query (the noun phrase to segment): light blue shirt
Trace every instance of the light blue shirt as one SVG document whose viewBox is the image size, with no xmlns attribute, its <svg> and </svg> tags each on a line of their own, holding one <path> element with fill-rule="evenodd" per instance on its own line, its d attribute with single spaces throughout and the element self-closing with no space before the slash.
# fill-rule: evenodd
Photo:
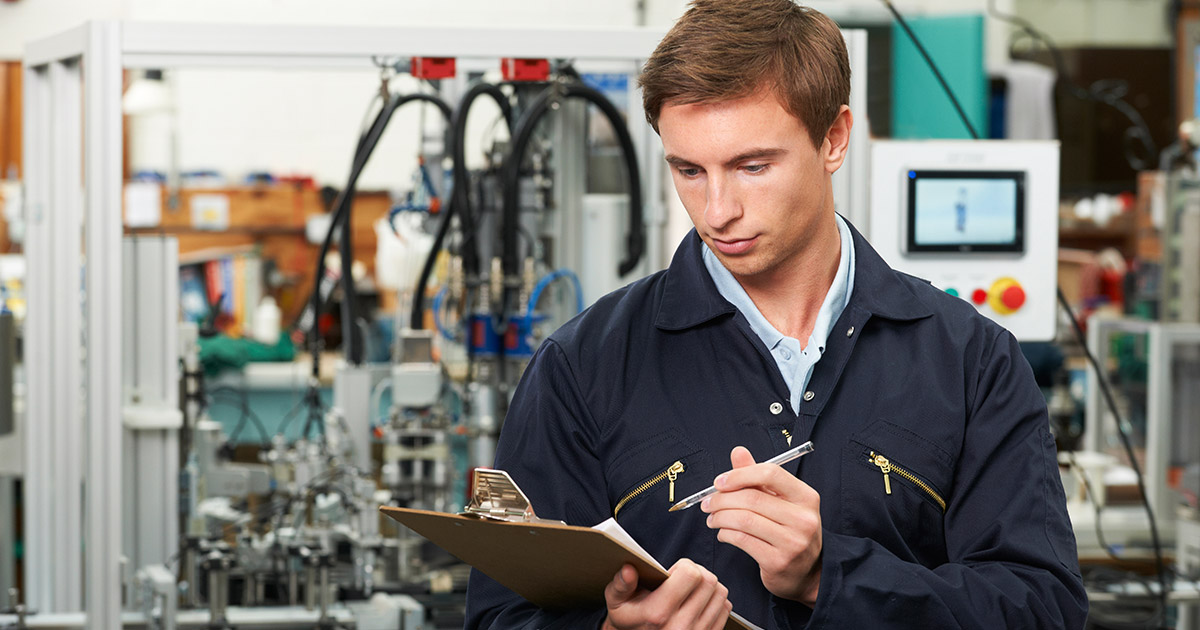
<svg viewBox="0 0 1200 630">
<path fill-rule="evenodd" d="M 806 344 L 802 346 L 798 339 L 786 336 L 773 327 L 761 313 L 731 272 L 723 266 L 706 244 L 702 249 L 703 261 L 720 294 L 740 311 L 771 353 L 789 390 L 791 409 L 798 415 L 802 397 L 815 366 L 824 352 L 829 333 L 843 311 L 852 293 L 854 274 L 854 249 L 850 231 L 842 217 L 835 215 L 841 243 L 839 264 L 833 281 L 820 308 L 813 330 Z"/>
</svg>

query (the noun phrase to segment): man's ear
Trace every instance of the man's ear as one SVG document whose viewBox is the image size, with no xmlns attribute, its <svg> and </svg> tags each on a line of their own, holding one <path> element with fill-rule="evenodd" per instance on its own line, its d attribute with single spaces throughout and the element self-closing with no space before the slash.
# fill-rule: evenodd
<svg viewBox="0 0 1200 630">
<path fill-rule="evenodd" d="M 851 129 L 853 125 L 853 115 L 847 105 L 842 105 L 834 121 L 827 132 L 822 145 L 823 159 L 827 173 L 832 174 L 840 168 L 845 159 L 849 144 Z"/>
</svg>

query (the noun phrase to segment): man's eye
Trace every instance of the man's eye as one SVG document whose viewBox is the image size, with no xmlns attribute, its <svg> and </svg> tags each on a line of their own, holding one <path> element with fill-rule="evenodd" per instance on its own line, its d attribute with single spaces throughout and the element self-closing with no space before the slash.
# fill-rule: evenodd
<svg viewBox="0 0 1200 630">
<path fill-rule="evenodd" d="M 752 165 L 747 165 L 743 167 L 745 171 L 751 174 L 759 174 L 765 172 L 768 168 L 769 165 L 765 164 L 756 164 Z"/>
<path fill-rule="evenodd" d="M 697 176 L 700 171 L 698 168 L 681 167 L 677 169 L 679 173 L 683 176 L 687 178 L 691 178 Z"/>
</svg>

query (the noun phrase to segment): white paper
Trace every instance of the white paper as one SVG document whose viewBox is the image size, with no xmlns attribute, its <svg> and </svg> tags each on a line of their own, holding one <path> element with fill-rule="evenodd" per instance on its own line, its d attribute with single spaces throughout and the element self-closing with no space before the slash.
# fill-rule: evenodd
<svg viewBox="0 0 1200 630">
<path fill-rule="evenodd" d="M 190 206 L 191 206 L 192 226 L 197 229 L 214 230 L 223 230 L 228 229 L 230 220 L 229 214 L 230 210 L 230 204 L 228 196 L 223 194 L 197 194 L 192 196 Z"/>
<path fill-rule="evenodd" d="M 639 556 L 663 571 L 668 570 L 639 545 L 625 529 L 612 517 L 591 528 L 605 533 Z M 752 630 L 764 630 L 732 611 L 730 616 Z"/>
<path fill-rule="evenodd" d="M 614 518 L 609 518 L 603 522 L 594 526 L 592 528 L 606 533 L 627 548 L 656 567 L 664 571 L 668 570 L 662 565 L 652 556 L 642 548 Z"/>
<path fill-rule="evenodd" d="M 161 223 L 162 209 L 162 187 L 159 183 L 147 182 L 132 182 L 125 185 L 125 223 L 129 228 L 156 227 Z"/>
</svg>

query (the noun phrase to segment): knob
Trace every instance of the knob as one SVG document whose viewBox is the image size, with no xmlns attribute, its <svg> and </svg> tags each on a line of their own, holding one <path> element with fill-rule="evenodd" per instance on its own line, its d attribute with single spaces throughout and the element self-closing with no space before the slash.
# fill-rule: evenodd
<svg viewBox="0 0 1200 630">
<path fill-rule="evenodd" d="M 995 311 L 1000 314 L 1006 315 L 1014 313 L 1022 307 L 1026 300 L 1026 293 L 1018 281 L 1010 277 L 1004 277 L 995 281 L 987 292 L 987 304 Z"/>
</svg>

